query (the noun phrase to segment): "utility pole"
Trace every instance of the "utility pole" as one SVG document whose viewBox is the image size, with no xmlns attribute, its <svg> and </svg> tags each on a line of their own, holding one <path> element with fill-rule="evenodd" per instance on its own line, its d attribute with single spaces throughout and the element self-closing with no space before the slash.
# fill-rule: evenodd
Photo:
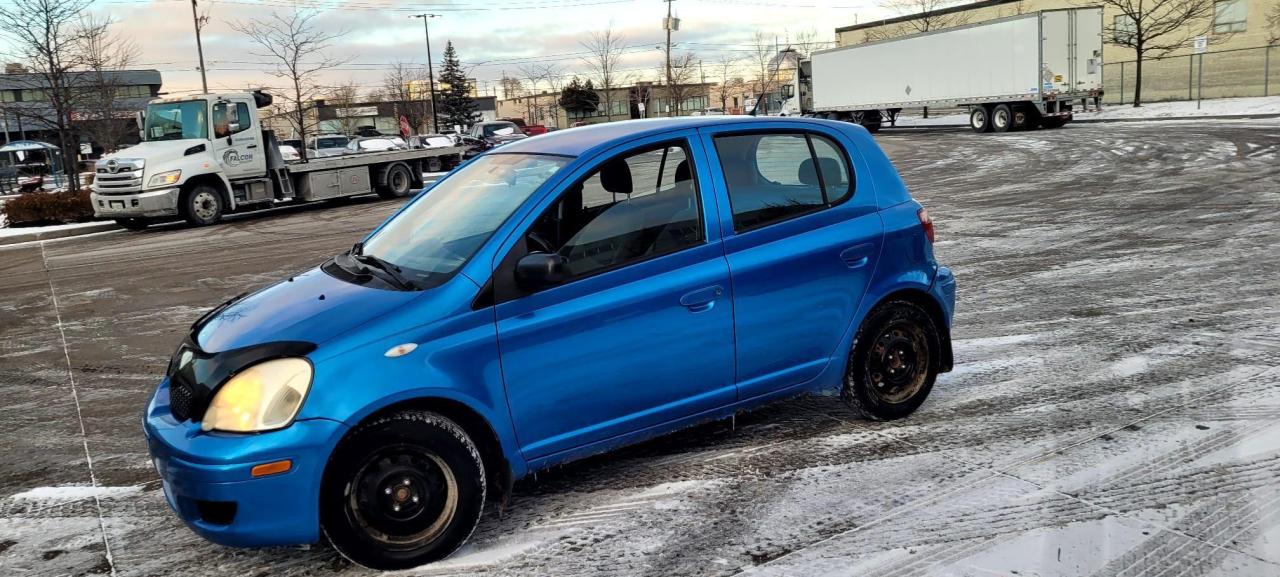
<svg viewBox="0 0 1280 577">
<path fill-rule="evenodd" d="M 203 93 L 208 93 L 205 65 L 202 48 L 201 35 L 201 30 L 205 22 L 207 22 L 207 17 L 202 18 L 198 13 L 197 6 L 197 0 L 191 0 L 192 12 L 196 38 L 199 61 L 199 68 L 201 75 Z"/>
<path fill-rule="evenodd" d="M 440 17 L 440 14 L 425 13 L 412 16 L 423 19 L 424 25 L 424 31 L 427 49 L 429 80 L 429 92 L 428 96 L 431 101 L 432 121 L 432 133 L 438 132 L 438 108 L 435 99 L 435 86 L 429 32 L 429 18 Z"/>
<path fill-rule="evenodd" d="M 675 112 L 671 78 L 671 36 L 673 30 L 678 30 L 678 21 L 672 17 L 672 2 L 675 0 L 664 0 L 667 4 L 667 15 L 662 24 L 666 34 L 665 55 L 665 71 L 666 91 L 668 106 L 668 116 L 673 116 Z"/>
</svg>

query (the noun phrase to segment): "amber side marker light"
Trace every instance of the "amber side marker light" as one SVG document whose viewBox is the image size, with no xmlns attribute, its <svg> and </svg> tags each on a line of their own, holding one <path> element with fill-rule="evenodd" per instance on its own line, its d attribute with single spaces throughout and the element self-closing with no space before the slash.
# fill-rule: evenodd
<svg viewBox="0 0 1280 577">
<path fill-rule="evenodd" d="M 290 470 L 292 465 L 291 460 L 283 460 L 279 461 L 267 463 L 254 466 L 251 470 L 252 477 L 262 477 L 286 472 Z"/>
</svg>

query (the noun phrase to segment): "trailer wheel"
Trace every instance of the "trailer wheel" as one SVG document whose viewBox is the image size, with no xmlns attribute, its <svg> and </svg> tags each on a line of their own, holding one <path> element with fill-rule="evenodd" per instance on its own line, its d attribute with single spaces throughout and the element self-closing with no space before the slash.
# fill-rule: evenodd
<svg viewBox="0 0 1280 577">
<path fill-rule="evenodd" d="M 208 184 L 200 184 L 183 191 L 180 197 L 179 210 L 182 217 L 191 224 L 197 226 L 211 225 L 218 222 L 221 218 L 224 210 L 222 197 L 218 190 Z"/>
<path fill-rule="evenodd" d="M 990 121 L 992 129 L 998 133 L 1005 133 L 1012 129 L 1014 124 L 1013 113 L 1007 104 L 999 104 L 992 109 Z"/>
<path fill-rule="evenodd" d="M 978 133 L 985 133 L 991 131 L 991 123 L 989 111 L 985 106 L 973 106 L 970 112 L 970 125 L 973 130 Z"/>
<path fill-rule="evenodd" d="M 405 196 L 410 192 L 412 185 L 412 176 L 407 167 L 403 164 L 397 163 L 388 168 L 386 176 L 386 184 L 378 186 L 378 195 L 384 198 L 396 198 Z"/>
</svg>

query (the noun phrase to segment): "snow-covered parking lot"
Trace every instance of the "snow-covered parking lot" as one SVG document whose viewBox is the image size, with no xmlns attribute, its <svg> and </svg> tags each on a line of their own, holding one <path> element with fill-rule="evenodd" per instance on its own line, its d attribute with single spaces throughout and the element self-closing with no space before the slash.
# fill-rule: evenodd
<svg viewBox="0 0 1280 577">
<path fill-rule="evenodd" d="M 1280 120 L 1081 124 L 1051 131 L 979 136 L 961 129 L 885 132 L 877 137 L 938 223 L 938 257 L 957 273 L 956 370 L 940 379 L 928 403 L 907 421 L 877 424 L 853 419 L 835 397 L 803 398 L 541 474 L 519 484 L 502 514 L 493 503 L 469 544 L 447 561 L 406 575 L 1056 575 L 1280 575 Z M 313 265 L 345 248 L 399 205 L 372 199 L 281 211 L 202 229 L 175 227 L 0 249 L 0 575 L 366 575 L 326 547 L 240 551 L 211 545 L 184 528 L 166 508 L 138 425 L 142 407 L 186 327 L 204 311 L 225 299 Z"/>
</svg>

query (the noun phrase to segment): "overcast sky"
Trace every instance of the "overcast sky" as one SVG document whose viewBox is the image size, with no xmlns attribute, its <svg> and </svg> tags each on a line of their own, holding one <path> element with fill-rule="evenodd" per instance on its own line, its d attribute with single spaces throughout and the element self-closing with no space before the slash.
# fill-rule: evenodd
<svg viewBox="0 0 1280 577">
<path fill-rule="evenodd" d="M 461 0 L 432 4 L 401 0 L 201 0 L 211 19 L 203 37 L 210 89 L 241 89 L 247 86 L 281 86 L 281 82 L 262 72 L 270 66 L 229 22 L 260 18 L 275 10 L 318 10 L 317 24 L 329 31 L 348 31 L 331 55 L 350 59 L 350 63 L 325 75 L 324 84 L 353 81 L 366 91 L 378 87 L 390 61 L 426 63 L 422 21 L 409 15 L 431 11 L 443 16 L 431 19 L 432 55 L 438 66 L 446 41 L 450 39 L 482 89 L 496 85 L 503 72 L 518 77 L 520 66 L 534 59 L 560 64 L 567 73 L 585 72 L 580 42 L 591 32 L 611 27 L 631 46 L 620 68 L 653 77 L 661 60 L 662 22 L 667 5 L 661 0 Z M 713 76 L 714 64 L 727 55 L 745 56 L 755 30 L 764 31 L 783 44 L 797 32 L 815 30 L 822 41 L 833 41 L 836 27 L 893 15 L 871 0 L 676 0 L 672 9 L 683 22 L 673 38 L 678 50 L 692 50 L 703 62 L 708 79 Z M 96 0 L 92 9 L 108 16 L 142 48 L 137 68 L 160 69 L 166 92 L 197 91 L 200 85 L 189 0 Z"/>
</svg>

